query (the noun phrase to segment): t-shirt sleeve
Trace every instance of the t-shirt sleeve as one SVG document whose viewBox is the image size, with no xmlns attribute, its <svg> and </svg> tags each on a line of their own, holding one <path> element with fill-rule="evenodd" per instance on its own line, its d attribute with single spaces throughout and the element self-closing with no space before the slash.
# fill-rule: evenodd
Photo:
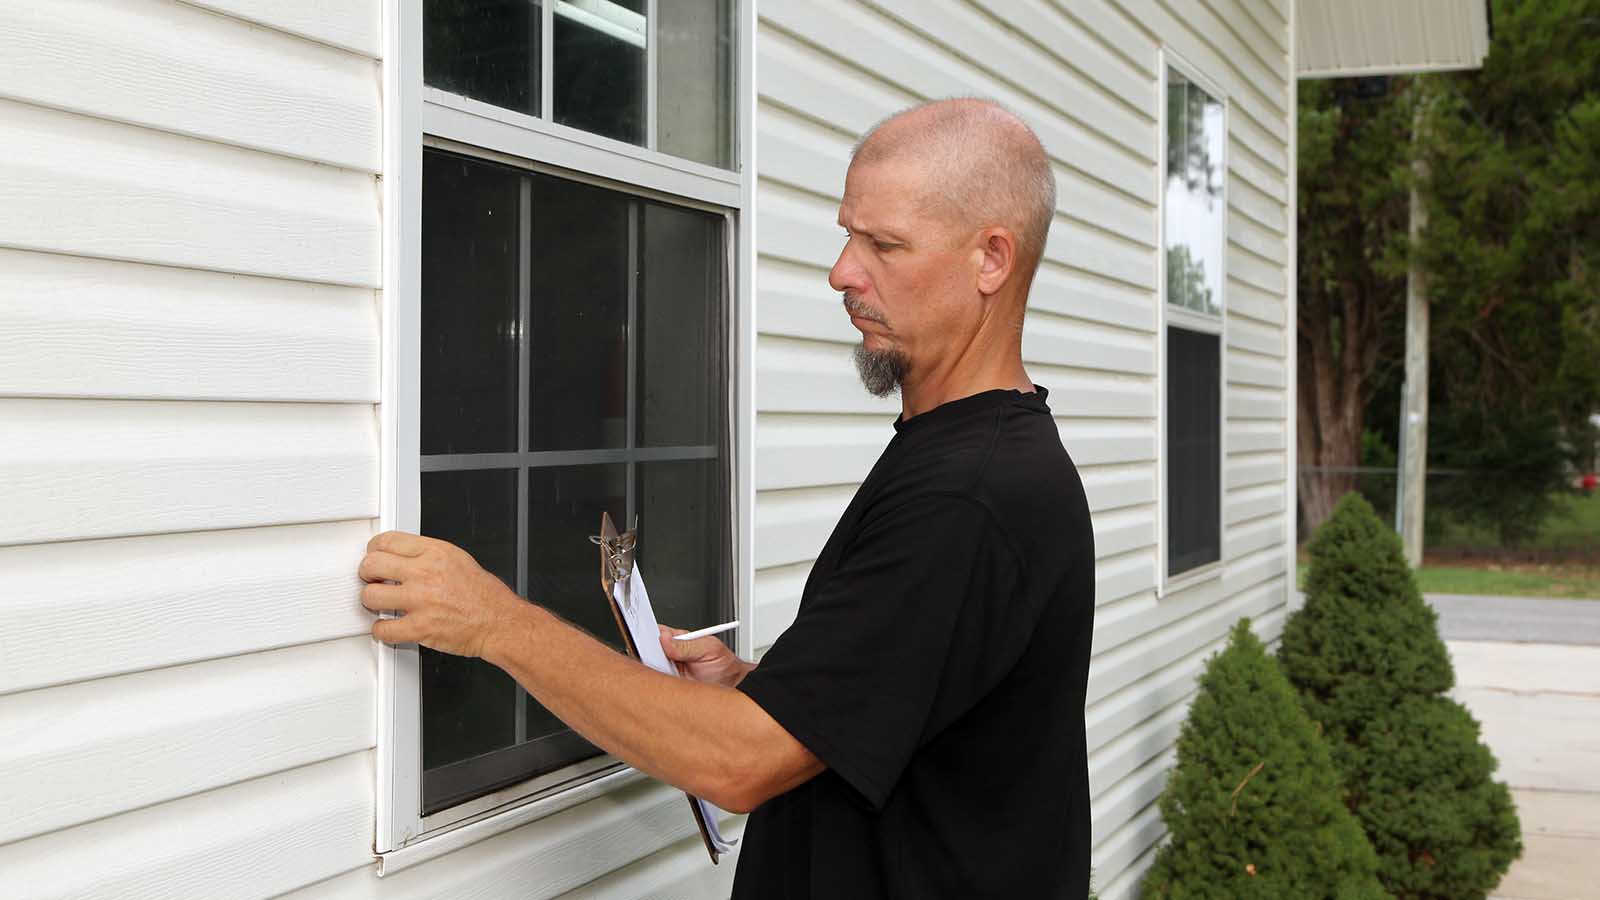
<svg viewBox="0 0 1600 900">
<path fill-rule="evenodd" d="M 1020 609 L 1021 562 L 986 508 L 970 498 L 944 495 L 908 502 L 865 523 L 831 574 L 811 591 L 796 619 L 739 687 L 828 767 L 856 789 L 871 807 L 880 810 L 915 750 L 978 701 L 1017 660 L 1034 628 L 1038 610 Z"/>
</svg>

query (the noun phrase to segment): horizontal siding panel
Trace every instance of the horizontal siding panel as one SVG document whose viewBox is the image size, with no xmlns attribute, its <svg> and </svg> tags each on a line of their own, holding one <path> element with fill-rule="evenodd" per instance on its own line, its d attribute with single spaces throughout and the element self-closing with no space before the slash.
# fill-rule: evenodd
<svg viewBox="0 0 1600 900">
<path fill-rule="evenodd" d="M 1102 557 L 1096 561 L 1095 572 L 1096 581 L 1095 600 L 1097 607 L 1114 603 L 1118 600 L 1154 588 L 1157 583 L 1157 562 L 1154 554 L 1143 550 L 1137 550 L 1122 557 L 1109 559 Z"/>
<path fill-rule="evenodd" d="M 1272 483 L 1283 484 L 1286 466 L 1284 454 L 1276 452 L 1257 454 L 1230 454 L 1225 464 L 1225 481 L 1227 489 L 1231 490 L 1248 486 Z"/>
<path fill-rule="evenodd" d="M 1282 450 L 1289 445 L 1285 440 L 1286 424 L 1281 421 L 1230 421 L 1227 425 L 1227 453 L 1252 453 L 1261 450 Z"/>
<path fill-rule="evenodd" d="M 1096 558 L 1105 558 L 1156 545 L 1156 524 L 1152 510 L 1119 510 L 1092 515 Z"/>
<path fill-rule="evenodd" d="M 757 364 L 757 408 L 764 411 L 783 412 L 844 412 L 882 416 L 891 423 L 900 413 L 901 405 L 898 396 L 874 397 L 863 388 L 853 358 L 853 347 L 848 344 L 758 336 L 755 357 Z M 835 314 L 847 321 L 842 311 Z"/>
<path fill-rule="evenodd" d="M 1279 178 L 1286 182 L 1290 166 L 1288 144 L 1249 116 L 1230 116 L 1230 146 L 1241 146 L 1254 160 L 1259 162 L 1263 168 L 1260 179 L 1256 178 L 1248 162 L 1238 170 L 1247 174 L 1250 183 L 1264 190 L 1271 190 L 1274 198 L 1287 201 L 1287 187 L 1272 190 L 1271 185 L 1275 180 L 1271 172 L 1279 172 Z"/>
<path fill-rule="evenodd" d="M 167 0 L 54 0 L 48 3 L 0 3 L 0 92 L 9 98 L 368 172 L 377 172 L 381 164 L 379 72 L 373 60 Z"/>
<path fill-rule="evenodd" d="M 379 323 L 376 297 L 371 289 L 331 286 L 0 249 L 0 342 L 10 349 L 0 359 L 0 394 L 15 396 L 377 402 L 379 386 Z"/>
<path fill-rule="evenodd" d="M 1287 235 L 1287 211 L 1285 205 L 1263 193 L 1245 181 L 1234 181 L 1228 193 L 1228 209 L 1231 217 L 1241 215 L 1248 218 L 1267 233 Z"/>
<path fill-rule="evenodd" d="M 1076 417 L 1153 419 L 1157 416 L 1156 383 L 1153 377 L 1129 375 L 1035 363 L 1029 366 L 1029 371 L 1035 382 L 1049 390 L 1049 404 L 1057 418 Z"/>
<path fill-rule="evenodd" d="M 970 62 L 986 75 L 1027 94 L 1059 115 L 1079 122 L 1120 145 L 1130 153 L 1153 161 L 1154 105 L 1148 102 L 1127 105 L 1008 28 L 969 6 L 959 5 L 951 0 L 874 0 L 874 5 L 935 46 L 941 53 Z"/>
<path fill-rule="evenodd" d="M 381 0 L 184 0 L 194 5 L 211 9 L 239 18 L 355 51 L 374 59 L 379 58 L 381 51 L 380 28 Z"/>
<path fill-rule="evenodd" d="M 1224 498 L 1224 516 L 1225 524 L 1229 525 L 1270 515 L 1281 515 L 1284 511 L 1284 496 L 1288 486 L 1279 484 L 1273 484 L 1249 488 L 1231 492 Z"/>
<path fill-rule="evenodd" d="M 1059 433 L 1064 446 L 1077 465 L 1115 464 L 1156 459 L 1156 436 L 1154 423 L 1146 421 L 1115 420 L 1111 422 L 1083 421 L 1071 418 L 1062 418 L 1057 421 Z"/>
<path fill-rule="evenodd" d="M 861 332 L 853 326 L 843 308 L 841 296 L 827 284 L 827 269 L 790 263 L 768 257 L 759 259 L 760 281 L 757 293 L 757 324 L 761 334 L 854 344 L 861 341 Z M 758 356 L 757 365 L 764 363 Z"/>
<path fill-rule="evenodd" d="M 1134 197 L 1153 203 L 1155 185 L 1148 172 L 1149 161 L 1112 143 L 1087 127 L 1064 120 L 1031 98 L 996 81 L 992 76 L 918 39 L 909 39 L 906 32 L 878 14 L 834 0 L 817 0 L 808 4 L 787 3 L 762 6 L 762 18 L 817 47 L 825 47 L 843 59 L 871 60 L 872 70 L 878 77 L 897 84 L 923 98 L 978 95 L 991 96 L 1010 107 L 1029 122 L 1054 157 Z M 802 108 L 826 110 L 829 103 L 823 100 Z M 771 75 L 763 68 L 763 82 Z"/>
<path fill-rule="evenodd" d="M 1105 43 L 1110 50 L 1128 60 L 1136 69 L 1153 79 L 1159 76 L 1159 45 L 1140 23 L 1115 6 L 1113 0 L 1049 0 L 1052 6 L 1081 22 L 1087 30 Z"/>
<path fill-rule="evenodd" d="M 1003 0 L 979 0 L 978 4 L 994 18 L 1051 55 L 1053 64 L 1071 68 L 1133 109 L 1148 112 L 1157 109 L 1157 84 L 1152 76 L 1113 51 L 1099 38 L 1060 9 L 1043 2 L 1014 3 Z"/>
<path fill-rule="evenodd" d="M 1156 349 L 1154 336 L 1035 310 L 1029 314 L 1022 336 L 1022 358 L 1027 363 L 1041 363 L 1138 375 L 1155 375 Z"/>
<path fill-rule="evenodd" d="M 695 825 L 680 791 L 643 779 L 597 799 L 529 823 L 464 848 L 379 878 L 371 867 L 353 871 L 291 895 L 296 900 L 502 900 L 550 900 L 695 835 Z M 738 826 L 731 822 L 725 833 L 738 833 Z M 710 869 L 702 848 L 699 862 Z"/>
<path fill-rule="evenodd" d="M 1282 328 L 1266 326 L 1253 322 L 1229 318 L 1227 329 L 1227 340 L 1229 348 L 1238 348 L 1262 355 L 1278 358 L 1285 357 L 1285 334 Z"/>
<path fill-rule="evenodd" d="M 1278 50 L 1287 53 L 1290 48 L 1291 35 L 1289 34 L 1287 17 L 1266 0 L 1234 0 L 1235 4 L 1247 14 L 1260 34 L 1265 35 Z M 1266 49 L 1264 42 L 1256 45 Z"/>
<path fill-rule="evenodd" d="M 377 288 L 380 244 L 377 184 L 373 176 L 6 101 L 0 101 L 0 185 L 0 246 Z"/>
<path fill-rule="evenodd" d="M 1152 804 L 1118 830 L 1105 838 L 1091 854 L 1092 871 L 1121 873 L 1129 868 L 1134 861 L 1165 835 L 1166 831 L 1158 806 Z M 1115 900 L 1125 900 L 1120 897 Z"/>
<path fill-rule="evenodd" d="M 1270 264 L 1269 268 L 1275 268 L 1281 273 L 1287 264 L 1288 250 L 1288 242 L 1284 236 L 1267 230 L 1251 219 L 1241 216 L 1229 216 L 1228 221 L 1228 238 L 1233 244 L 1246 250 Z"/>
<path fill-rule="evenodd" d="M 1147 761 L 1094 800 L 1091 834 L 1113 834 L 1123 825 L 1137 817 L 1156 802 L 1165 788 L 1169 774 L 1176 762 L 1176 749 L 1168 748 L 1165 752 Z"/>
<path fill-rule="evenodd" d="M 0 868 L 8 884 L 30 900 L 166 900 L 179 896 L 211 900 L 260 900 L 340 874 L 372 861 L 373 771 L 370 751 L 363 751 L 0 847 Z"/>
<path fill-rule="evenodd" d="M 1252 520 L 1252 524 L 1227 528 L 1223 540 L 1223 553 L 1225 558 L 1233 559 L 1286 542 L 1285 523 L 1281 516 L 1274 516 L 1265 520 Z"/>
<path fill-rule="evenodd" d="M 1287 173 L 1273 167 L 1256 155 L 1254 151 L 1235 134 L 1230 136 L 1227 163 L 1229 172 L 1233 177 L 1241 179 L 1280 204 L 1288 204 L 1288 182 Z M 1279 235 L 1278 240 L 1286 243 L 1285 236 Z"/>
<path fill-rule="evenodd" d="M 761 75 L 757 86 L 759 99 L 807 115 L 818 124 L 837 129 L 845 136 L 859 135 L 887 116 L 918 101 L 915 94 L 878 76 L 818 50 L 792 35 L 774 27 L 764 17 L 758 21 L 756 40 L 757 67 Z M 764 144 L 761 148 L 760 169 L 766 169 Z"/>
<path fill-rule="evenodd" d="M 756 452 L 757 490 L 763 490 L 823 485 L 856 484 L 863 480 L 893 434 L 892 421 L 875 416 L 825 416 L 758 413 L 756 427 Z"/>
<path fill-rule="evenodd" d="M 1176 705 L 1187 706 L 1196 688 L 1197 680 L 1207 657 L 1217 649 L 1218 643 L 1214 641 L 1090 706 L 1085 712 L 1086 735 L 1090 753 L 1095 753 L 1115 738 L 1134 732 L 1140 725 Z"/>
<path fill-rule="evenodd" d="M 1272 295 L 1230 277 L 1228 284 L 1227 308 L 1230 321 L 1243 317 L 1281 328 L 1285 322 L 1288 303 L 1285 295 Z"/>
<path fill-rule="evenodd" d="M 1287 380 L 1285 360 L 1252 354 L 1245 351 L 1235 350 L 1227 354 L 1226 364 L 1228 382 L 1233 385 L 1243 385 L 1283 389 Z"/>
<path fill-rule="evenodd" d="M 0 548 L 0 571 L 5 572 L 6 591 L 0 594 L 0 616 L 11 624 L 0 630 L 0 694 L 184 663 L 363 634 L 370 630 L 372 617 L 359 603 L 360 581 L 355 571 L 373 530 L 369 519 L 350 522 L 33 545 Z"/>
<path fill-rule="evenodd" d="M 561 900 L 684 900 L 688 898 L 728 897 L 731 892 L 735 864 L 708 865 L 703 843 L 696 835 L 600 878 L 574 891 L 561 895 Z M 742 836 L 745 821 L 741 819 L 720 825 L 724 838 L 738 841 Z"/>
<path fill-rule="evenodd" d="M 0 447 L 0 496 L 7 497 L 7 513 L 0 521 L 0 545 L 184 531 L 370 518 L 378 514 L 377 424 L 370 405 L 206 403 L 0 399 L 0 431 L 9 437 Z"/>
<path fill-rule="evenodd" d="M 812 566 L 810 560 L 798 564 L 758 570 L 754 578 L 754 601 L 755 623 L 753 631 L 753 645 L 758 649 L 769 647 L 793 621 L 798 612 L 800 599 Z"/>
<path fill-rule="evenodd" d="M 754 517 L 755 542 L 754 551 L 754 567 L 758 569 L 812 560 L 816 558 L 856 491 L 855 484 L 776 491 L 764 491 L 757 495 Z"/>
<path fill-rule="evenodd" d="M 1234 279 L 1256 287 L 1271 294 L 1281 295 L 1286 294 L 1287 284 L 1286 268 L 1280 263 L 1269 261 L 1229 242 L 1227 263 L 1230 276 Z M 1241 217 L 1230 217 L 1231 221 Z"/>
<path fill-rule="evenodd" d="M 1036 274 L 1029 297 L 1030 312 L 1036 310 L 1154 334 L 1156 326 L 1156 296 L 1153 291 L 1143 290 L 1057 265 L 1046 260 Z"/>
<path fill-rule="evenodd" d="M 1155 502 L 1155 480 L 1154 469 L 1150 464 L 1136 464 L 1100 467 L 1079 467 L 1080 475 L 1091 511 L 1097 512 Z"/>
<path fill-rule="evenodd" d="M 374 745 L 376 673 L 370 639 L 361 637 L 218 660 L 0 697 L 0 795 L 8 798 L 8 814 L 0 824 L 0 844 L 367 748 Z"/>
<path fill-rule="evenodd" d="M 1281 389 L 1251 387 L 1234 384 L 1229 387 L 1227 393 L 1227 415 L 1230 420 L 1239 419 L 1260 419 L 1284 421 L 1286 414 L 1285 392 Z"/>
</svg>

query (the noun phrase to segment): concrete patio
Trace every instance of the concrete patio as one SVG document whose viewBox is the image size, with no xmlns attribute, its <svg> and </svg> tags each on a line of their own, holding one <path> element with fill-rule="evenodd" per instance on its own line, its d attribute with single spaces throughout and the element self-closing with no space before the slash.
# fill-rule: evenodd
<svg viewBox="0 0 1600 900">
<path fill-rule="evenodd" d="M 1438 596 L 1428 598 L 1441 613 L 1441 628 L 1456 667 L 1457 685 L 1453 693 L 1482 724 L 1484 739 L 1499 759 L 1498 777 L 1511 786 L 1523 828 L 1524 853 L 1491 896 L 1497 900 L 1581 900 L 1600 897 L 1600 601 L 1582 601 Z"/>
</svg>

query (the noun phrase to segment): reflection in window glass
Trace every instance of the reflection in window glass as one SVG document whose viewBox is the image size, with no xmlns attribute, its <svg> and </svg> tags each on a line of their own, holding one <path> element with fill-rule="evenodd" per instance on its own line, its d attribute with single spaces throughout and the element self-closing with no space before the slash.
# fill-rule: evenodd
<svg viewBox="0 0 1600 900">
<path fill-rule="evenodd" d="M 658 147 L 665 152 L 723 168 L 733 168 L 734 125 L 733 102 L 735 54 L 733 36 L 733 0 L 671 0 L 658 4 L 659 21 L 657 26 L 659 81 L 657 93 Z"/>
<path fill-rule="evenodd" d="M 646 143 L 646 51 L 648 31 L 645 15 L 645 0 L 598 0 L 588 4 L 555 3 L 553 58 L 553 102 L 555 122 L 637 145 Z"/>
<path fill-rule="evenodd" d="M 721 379 L 715 375 L 723 332 L 718 328 L 723 263 L 720 238 L 722 221 L 719 216 L 658 204 L 643 205 L 641 285 L 638 315 L 640 340 L 638 441 L 642 446 L 707 445 L 715 444 Z"/>
<path fill-rule="evenodd" d="M 424 5 L 423 52 L 424 80 L 428 85 L 505 108 L 534 115 L 540 115 L 541 82 L 542 12 L 539 0 L 426 0 Z"/>
<path fill-rule="evenodd" d="M 1224 156 L 1225 122 L 1223 104 L 1178 72 L 1168 69 L 1166 177 L 1164 203 L 1165 251 L 1167 302 L 1200 313 L 1218 316 L 1222 313 L 1225 186 Z"/>
</svg>

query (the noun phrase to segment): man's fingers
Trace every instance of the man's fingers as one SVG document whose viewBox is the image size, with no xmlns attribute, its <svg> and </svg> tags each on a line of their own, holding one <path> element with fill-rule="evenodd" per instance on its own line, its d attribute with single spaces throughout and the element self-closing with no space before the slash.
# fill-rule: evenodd
<svg viewBox="0 0 1600 900">
<path fill-rule="evenodd" d="M 375 638 L 390 644 L 415 643 L 420 634 L 419 630 L 407 616 L 402 618 L 380 619 L 373 623 L 372 633 Z"/>
<path fill-rule="evenodd" d="M 370 582 L 383 581 L 392 581 L 401 582 L 405 581 L 410 558 L 379 550 L 369 551 L 358 566 L 358 576 L 364 581 Z"/>
<path fill-rule="evenodd" d="M 427 539 L 416 535 L 400 531 L 387 531 L 374 536 L 367 545 L 367 551 L 382 551 L 401 556 L 413 557 L 421 554 L 427 545 Z"/>
<path fill-rule="evenodd" d="M 408 611 L 409 605 L 404 588 L 398 585 L 372 583 L 364 586 L 361 593 L 361 601 L 364 607 L 375 612 L 389 610 Z"/>
</svg>

